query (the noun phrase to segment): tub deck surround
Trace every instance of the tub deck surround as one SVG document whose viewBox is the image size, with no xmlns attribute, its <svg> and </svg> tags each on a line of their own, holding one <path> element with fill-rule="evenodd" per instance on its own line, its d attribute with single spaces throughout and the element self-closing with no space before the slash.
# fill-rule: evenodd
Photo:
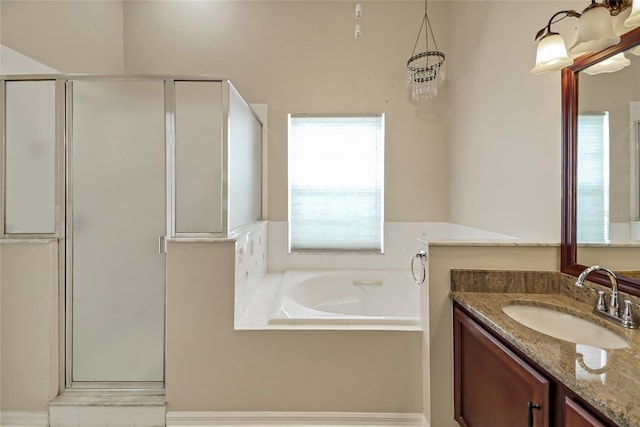
<svg viewBox="0 0 640 427">
<path fill-rule="evenodd" d="M 451 270 L 451 298 L 476 317 L 488 327 L 563 383 L 570 389 L 618 425 L 625 427 L 640 426 L 640 390 L 637 385 L 637 379 L 640 375 L 640 330 L 630 330 L 606 321 L 592 313 L 596 298 L 592 292 L 574 286 L 575 278 L 558 272 L 531 272 L 464 270 Z M 531 305 L 549 306 L 582 317 L 608 329 L 625 338 L 631 345 L 627 348 L 610 350 L 575 344 L 548 336 L 528 328 L 515 321 L 502 311 L 502 307 L 516 302 Z M 606 289 L 590 282 L 589 286 Z M 637 302 L 638 298 L 629 298 Z"/>
<path fill-rule="evenodd" d="M 269 319 L 269 324 L 315 325 L 320 324 L 342 325 L 352 329 L 375 329 L 420 330 L 420 311 L 419 307 L 420 289 L 407 270 L 385 270 L 371 269 L 369 270 L 289 270 L 284 273 L 278 294 Z"/>
<path fill-rule="evenodd" d="M 352 274 L 354 278 L 359 277 L 368 277 L 378 272 L 387 278 L 400 274 L 397 270 L 290 270 L 280 273 L 268 273 L 263 277 L 259 287 L 254 292 L 242 313 L 236 318 L 235 329 L 240 330 L 295 329 L 300 330 L 378 330 L 401 331 L 421 331 L 418 306 L 419 296 L 419 286 L 411 283 L 415 288 L 415 316 L 366 316 L 355 314 L 346 314 L 323 312 L 299 306 L 299 313 L 293 318 L 286 316 L 282 310 L 289 310 L 298 304 L 289 300 L 290 308 L 283 308 L 288 277 L 305 277 L 309 278 L 329 275 Z M 375 292 L 380 290 L 366 288 L 362 292 Z M 406 272 L 408 281 L 410 273 Z M 368 286 L 374 287 L 377 285 L 361 285 Z"/>
</svg>

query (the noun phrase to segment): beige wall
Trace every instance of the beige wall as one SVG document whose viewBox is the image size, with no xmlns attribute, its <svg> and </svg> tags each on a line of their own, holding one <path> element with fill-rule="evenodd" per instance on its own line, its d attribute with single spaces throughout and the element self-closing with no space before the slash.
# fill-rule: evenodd
<svg viewBox="0 0 640 427">
<path fill-rule="evenodd" d="M 420 332 L 356 331 L 233 331 L 234 285 L 234 247 L 232 243 L 170 243 L 167 257 L 167 342 L 166 377 L 167 411 L 275 411 L 420 412 L 422 400 L 421 388 L 422 338 Z"/>
<path fill-rule="evenodd" d="M 269 104 L 269 194 L 270 220 L 286 220 L 286 113 L 291 112 L 383 112 L 387 114 L 386 220 L 393 221 L 432 221 L 449 220 L 521 237 L 533 241 L 559 241 L 560 231 L 560 79 L 558 73 L 530 76 L 535 54 L 534 34 L 557 9 L 578 7 L 575 2 L 430 2 L 430 14 L 441 49 L 447 53 L 447 97 L 439 98 L 435 115 L 422 115 L 407 102 L 403 71 L 415 39 L 423 6 L 419 1 L 363 2 L 362 39 L 353 40 L 354 4 L 346 1 L 264 2 L 21 2 L 1 1 L 1 42 L 63 72 L 212 74 L 231 78 L 248 101 Z M 213 269 L 217 262 L 231 264 L 226 249 L 172 244 L 168 257 L 167 396 L 169 410 L 289 410 L 420 411 L 419 358 L 422 343 L 411 334 L 371 332 L 355 338 L 348 333 L 276 331 L 233 331 L 232 269 Z M 429 298 L 430 324 L 423 402 L 433 427 L 452 425 L 451 307 L 448 296 L 450 268 L 558 269 L 558 248 L 435 247 L 431 249 Z M 29 326 L 22 335 L 21 348 L 49 348 L 49 339 Z M 26 407 L 41 411 L 48 392 L 48 383 L 38 381 Z M 351 361 L 362 351 L 385 356 L 357 366 Z M 36 308 L 23 301 L 12 310 L 16 318 Z M 45 309 L 32 313 L 39 329 L 49 322 Z M 19 359 L 23 350 L 7 353 L 4 335 L 2 362 Z M 41 266 L 41 254 L 19 259 Z M 314 387 L 301 394 L 295 390 L 303 380 Z M 43 364 L 39 358 L 28 363 L 34 373 Z M 393 374 L 368 377 L 371 369 Z M 3 267 L 2 297 L 8 291 Z M 417 372 L 402 368 L 418 364 Z M 36 273 L 21 269 L 24 278 Z"/>
<path fill-rule="evenodd" d="M 429 290 L 429 323 L 430 353 L 428 357 L 430 368 L 430 381 L 425 384 L 425 412 L 429 418 L 431 427 L 441 427 L 458 426 L 453 420 L 453 345 L 452 304 L 449 298 L 450 282 L 450 269 L 484 269 L 532 270 L 555 271 L 559 270 L 559 247 L 519 247 L 507 246 L 501 247 L 475 246 L 434 246 L 430 248 L 429 271 L 430 275 Z"/>
<path fill-rule="evenodd" d="M 545 25 L 553 13 L 564 8 L 580 8 L 575 2 L 508 2 L 448 1 L 450 26 L 448 78 L 450 86 L 449 134 L 450 160 L 449 176 L 450 186 L 450 221 L 516 236 L 532 242 L 559 242 L 560 233 L 561 164 L 560 73 L 534 75 L 529 72 L 534 65 L 536 44 L 533 39 L 537 31 Z"/>
<path fill-rule="evenodd" d="M 169 410 L 270 410 L 419 412 L 423 405 L 433 427 L 453 425 L 451 304 L 448 298 L 450 268 L 478 268 L 558 270 L 558 247 L 507 247 L 435 246 L 430 249 L 430 280 L 427 294 L 430 329 L 426 333 L 424 380 L 425 388 L 421 395 L 421 372 L 422 338 L 416 333 L 379 332 L 359 332 L 233 331 L 233 291 L 232 246 L 208 244 L 170 244 L 168 258 L 167 357 L 167 401 Z M 56 300 L 54 288 L 56 257 L 54 245 L 12 245 L 2 244 L 2 410 L 44 411 L 49 397 L 55 394 L 55 356 L 55 340 L 51 338 Z"/>
<path fill-rule="evenodd" d="M 342 1 L 267 1 L 163 2 L 125 1 L 125 61 L 127 73 L 163 73 L 210 74 L 229 77 L 248 102 L 269 104 L 269 219 L 279 221 L 287 220 L 287 113 L 348 113 L 381 112 L 386 114 L 386 153 L 385 220 L 390 221 L 445 221 L 448 215 L 447 148 L 444 119 L 428 120 L 418 117 L 416 110 L 406 99 L 405 65 L 413 46 L 423 11 L 423 4 L 415 1 L 363 2 L 362 39 L 355 40 L 353 34 L 355 24 L 354 3 Z M 446 49 L 445 3 L 436 2 L 430 7 L 439 45 Z"/>
<path fill-rule="evenodd" d="M 269 203 L 271 220 L 287 220 L 286 163 L 286 113 L 384 112 L 387 116 L 386 183 L 386 219 L 392 221 L 451 221 L 520 237 L 528 241 L 558 242 L 560 233 L 560 80 L 558 73 L 537 76 L 531 75 L 535 52 L 534 34 L 560 6 L 576 7 L 576 2 L 561 4 L 532 1 L 510 2 L 459 1 L 430 3 L 430 15 L 440 49 L 446 52 L 447 83 L 441 97 L 425 109 L 435 113 L 430 115 L 408 103 L 404 68 L 417 34 L 424 4 L 417 1 L 379 1 L 363 3 L 362 39 L 354 40 L 354 4 L 344 1 L 230 1 L 32 2 L 2 1 L 2 41 L 9 46 L 62 71 L 71 72 L 182 74 L 209 74 L 231 78 L 248 101 L 269 104 Z M 28 31 L 44 16 L 62 16 L 43 24 L 48 31 Z"/>
<path fill-rule="evenodd" d="M 11 48 L 63 73 L 93 73 L 120 74 L 124 72 L 123 44 L 123 14 L 121 1 L 21 1 L 1 0 L 0 5 L 0 39 L 3 44 Z"/>
<path fill-rule="evenodd" d="M 57 394 L 58 380 L 58 353 L 57 328 L 58 308 L 57 277 L 58 273 L 57 244 L 52 242 L 34 243 L 11 243 L 1 242 L 0 248 L 0 411 L 48 412 L 48 400 Z"/>
</svg>

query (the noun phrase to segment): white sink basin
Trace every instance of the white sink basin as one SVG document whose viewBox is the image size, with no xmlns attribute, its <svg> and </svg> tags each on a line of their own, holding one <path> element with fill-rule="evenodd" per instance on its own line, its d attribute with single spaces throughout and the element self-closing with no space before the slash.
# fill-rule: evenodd
<svg viewBox="0 0 640 427">
<path fill-rule="evenodd" d="M 574 315 L 546 307 L 517 304 L 506 305 L 502 309 L 506 314 L 516 321 L 530 328 L 547 335 L 577 344 L 581 344 L 608 349 L 626 348 L 630 345 L 626 340 L 608 329 Z"/>
</svg>

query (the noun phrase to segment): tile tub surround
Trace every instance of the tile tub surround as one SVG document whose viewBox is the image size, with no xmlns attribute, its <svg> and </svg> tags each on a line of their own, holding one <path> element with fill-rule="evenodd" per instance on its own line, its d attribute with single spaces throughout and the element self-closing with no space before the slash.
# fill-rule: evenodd
<svg viewBox="0 0 640 427">
<path fill-rule="evenodd" d="M 477 270 L 451 270 L 451 298 L 475 316 L 487 326 L 560 381 L 591 405 L 621 427 L 640 426 L 640 390 L 637 386 L 637 379 L 640 375 L 640 330 L 628 330 L 600 318 L 592 313 L 595 300 L 593 293 L 573 286 L 576 278 L 557 272 L 532 272 Z M 502 311 L 502 307 L 515 302 L 534 305 L 553 306 L 557 309 L 577 315 L 609 329 L 624 337 L 630 344 L 629 348 L 610 350 L 578 345 L 542 334 L 526 327 L 512 319 Z M 590 366 L 597 374 L 587 372 L 582 366 L 591 355 L 605 366 Z M 589 281 L 588 286 L 603 288 Z"/>
</svg>

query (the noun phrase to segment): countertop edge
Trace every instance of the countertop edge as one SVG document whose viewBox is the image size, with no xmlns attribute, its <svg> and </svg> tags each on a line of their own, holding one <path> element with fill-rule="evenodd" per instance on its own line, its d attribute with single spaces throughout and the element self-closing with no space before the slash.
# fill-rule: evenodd
<svg viewBox="0 0 640 427">
<path fill-rule="evenodd" d="M 473 305 L 472 301 L 465 299 L 465 295 L 479 295 L 481 293 L 466 292 L 450 292 L 450 298 L 474 316 L 485 326 L 534 362 L 548 374 L 553 377 L 586 402 L 618 425 L 626 427 L 633 427 L 638 425 L 629 420 L 625 413 L 624 409 L 617 411 L 612 407 L 616 401 L 608 398 L 610 396 L 594 396 L 591 391 L 581 386 L 580 382 L 568 379 L 567 374 L 560 369 L 550 361 L 541 356 L 534 350 L 533 346 L 525 342 L 515 333 L 510 332 L 505 325 L 500 325 L 500 319 L 495 320 L 495 316 L 489 315 Z M 533 298 L 543 298 L 565 301 L 568 297 L 556 294 L 551 295 L 537 294 Z M 532 294 L 524 294 L 513 293 L 500 295 L 515 299 L 530 298 Z M 560 344 L 564 341 L 549 337 L 542 338 L 549 342 L 556 341 Z M 498 294 L 482 293 L 485 296 Z M 586 305 L 573 300 L 577 304 Z"/>
</svg>

